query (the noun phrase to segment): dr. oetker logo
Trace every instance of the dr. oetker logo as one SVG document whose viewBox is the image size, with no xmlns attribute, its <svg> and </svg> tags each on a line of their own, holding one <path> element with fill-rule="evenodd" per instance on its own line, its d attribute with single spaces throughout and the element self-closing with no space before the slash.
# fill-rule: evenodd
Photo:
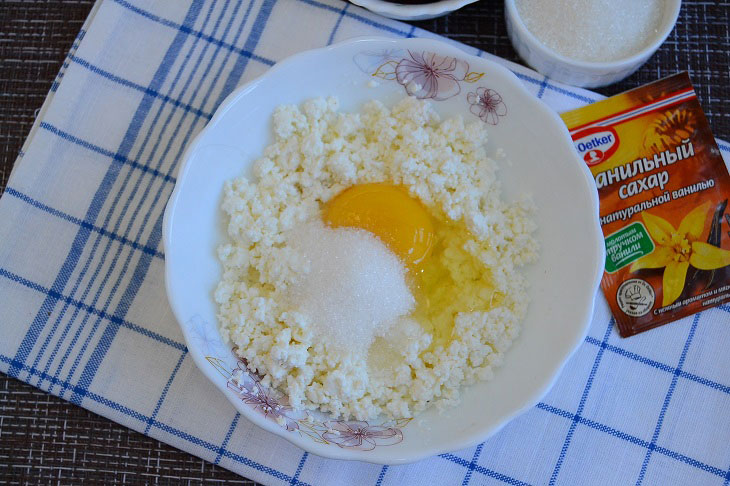
<svg viewBox="0 0 730 486">
<path fill-rule="evenodd" d="M 578 132 L 572 135 L 575 146 L 579 154 L 588 166 L 593 166 L 598 164 L 609 158 L 617 149 L 619 145 L 619 140 L 616 131 L 610 127 L 592 127 Z"/>
</svg>

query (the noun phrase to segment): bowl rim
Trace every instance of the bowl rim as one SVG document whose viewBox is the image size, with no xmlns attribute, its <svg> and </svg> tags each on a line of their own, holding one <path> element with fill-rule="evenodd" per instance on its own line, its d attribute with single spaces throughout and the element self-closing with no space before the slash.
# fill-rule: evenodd
<svg viewBox="0 0 730 486">
<path fill-rule="evenodd" d="M 599 223 L 599 202 L 594 180 L 588 168 L 578 157 L 568 130 L 557 113 L 532 94 L 512 71 L 494 61 L 473 55 L 442 41 L 425 38 L 392 38 L 371 36 L 350 39 L 324 47 L 299 52 L 277 63 L 260 76 L 234 89 L 221 103 L 210 120 L 188 145 L 181 159 L 176 183 L 166 206 L 163 218 L 162 237 L 165 254 L 165 287 L 171 310 L 181 329 L 189 351 L 197 367 L 228 399 L 242 416 L 255 425 L 282 438 L 306 451 L 324 458 L 359 461 L 381 465 L 395 465 L 411 463 L 437 455 L 478 445 L 501 429 L 513 419 L 535 406 L 556 382 L 565 365 L 586 337 L 591 323 L 597 292 L 604 271 L 605 251 L 602 230 Z M 356 44 L 371 44 L 384 43 L 404 45 L 414 44 L 441 52 L 447 51 L 470 62 L 488 64 L 491 69 L 501 71 L 514 81 L 517 90 L 522 92 L 528 101 L 545 116 L 552 119 L 564 135 L 563 144 L 567 144 L 574 155 L 577 169 L 584 177 L 588 190 L 594 223 L 592 230 L 597 256 L 591 276 L 593 296 L 583 309 L 582 330 L 564 344 L 566 353 L 544 380 L 521 405 L 502 417 L 500 421 L 486 429 L 479 429 L 442 443 L 438 446 L 414 452 L 406 451 L 395 458 L 392 454 L 379 457 L 374 457 L 359 450 L 325 446 L 291 433 L 248 407 L 244 407 L 216 380 L 208 362 L 193 342 L 191 332 L 185 324 L 185 317 L 179 313 L 171 287 L 171 260 L 167 257 L 170 246 L 175 208 L 185 178 L 190 168 L 192 157 L 206 133 L 213 127 L 237 98 L 254 89 L 268 78 L 296 60 L 310 56 L 316 56 Z"/>
<path fill-rule="evenodd" d="M 633 64 L 640 63 L 653 54 L 664 42 L 676 25 L 681 8 L 682 0 L 670 0 L 672 3 L 664 7 L 672 9 L 666 18 L 669 20 L 655 36 L 653 42 L 630 56 L 612 61 L 581 61 L 566 56 L 550 48 L 533 34 L 528 28 L 517 10 L 516 0 L 505 0 L 505 16 L 513 20 L 512 24 L 520 30 L 519 36 L 526 39 L 545 57 L 551 58 L 576 68 L 588 70 L 607 70 L 620 69 Z"/>
<path fill-rule="evenodd" d="M 352 0 L 352 3 L 383 16 L 394 18 L 412 18 L 425 16 L 434 17 L 459 9 L 478 0 L 440 0 L 422 4 L 405 4 L 383 0 Z"/>
</svg>

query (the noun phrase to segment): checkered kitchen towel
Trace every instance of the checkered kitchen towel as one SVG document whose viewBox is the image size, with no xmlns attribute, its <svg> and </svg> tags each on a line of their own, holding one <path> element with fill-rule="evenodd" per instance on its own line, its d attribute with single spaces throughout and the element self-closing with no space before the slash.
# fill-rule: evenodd
<svg viewBox="0 0 730 486">
<path fill-rule="evenodd" d="M 501 484 L 729 484 L 730 469 L 730 307 L 720 307 L 624 341 L 618 338 L 603 298 L 599 300 L 589 335 L 544 401 L 483 444 L 409 465 L 385 467 L 328 460 L 310 455 L 242 419 L 224 397 L 199 373 L 188 354 L 165 297 L 160 231 L 163 209 L 175 182 L 176 165 L 187 143 L 205 124 L 219 103 L 234 87 L 265 72 L 271 65 L 295 52 L 360 35 L 423 36 L 431 34 L 371 14 L 338 0 L 237 0 L 200 1 L 108 0 L 98 3 L 72 49 L 30 135 L 0 203 L 0 370 L 120 423 L 265 484 Z M 599 99 L 599 95 L 558 85 L 526 69 L 510 64 L 529 89 L 559 111 Z"/>
</svg>

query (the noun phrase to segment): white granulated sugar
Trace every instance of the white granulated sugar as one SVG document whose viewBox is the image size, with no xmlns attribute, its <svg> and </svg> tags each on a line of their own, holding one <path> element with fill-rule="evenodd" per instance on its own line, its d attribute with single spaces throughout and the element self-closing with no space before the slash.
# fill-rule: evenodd
<svg viewBox="0 0 730 486">
<path fill-rule="evenodd" d="M 328 343 L 330 348 L 342 353 L 367 351 L 375 337 L 384 335 L 400 316 L 408 314 L 412 309 L 415 301 L 406 283 L 404 264 L 377 238 L 366 230 L 347 228 L 329 228 L 320 222 L 313 221 L 296 228 L 290 235 L 291 247 L 302 254 L 309 263 L 309 271 L 289 290 L 293 308 L 310 318 L 316 338 Z"/>
<path fill-rule="evenodd" d="M 656 36 L 665 11 L 665 0 L 516 0 L 517 11 L 529 30 L 548 47 L 563 55 L 581 61 L 604 62 L 622 59 L 637 53 L 649 44 Z"/>
</svg>

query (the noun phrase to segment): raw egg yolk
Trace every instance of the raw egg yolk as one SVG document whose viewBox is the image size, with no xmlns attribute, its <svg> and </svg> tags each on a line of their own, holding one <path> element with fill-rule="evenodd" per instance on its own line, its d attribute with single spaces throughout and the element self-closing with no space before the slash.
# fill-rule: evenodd
<svg viewBox="0 0 730 486">
<path fill-rule="evenodd" d="M 333 227 L 351 227 L 365 229 L 378 237 L 414 272 L 419 272 L 432 249 L 435 237 L 433 224 L 426 210 L 418 200 L 411 197 L 404 187 L 381 183 L 355 185 L 341 192 L 327 204 L 323 213 L 324 222 Z"/>
</svg>

